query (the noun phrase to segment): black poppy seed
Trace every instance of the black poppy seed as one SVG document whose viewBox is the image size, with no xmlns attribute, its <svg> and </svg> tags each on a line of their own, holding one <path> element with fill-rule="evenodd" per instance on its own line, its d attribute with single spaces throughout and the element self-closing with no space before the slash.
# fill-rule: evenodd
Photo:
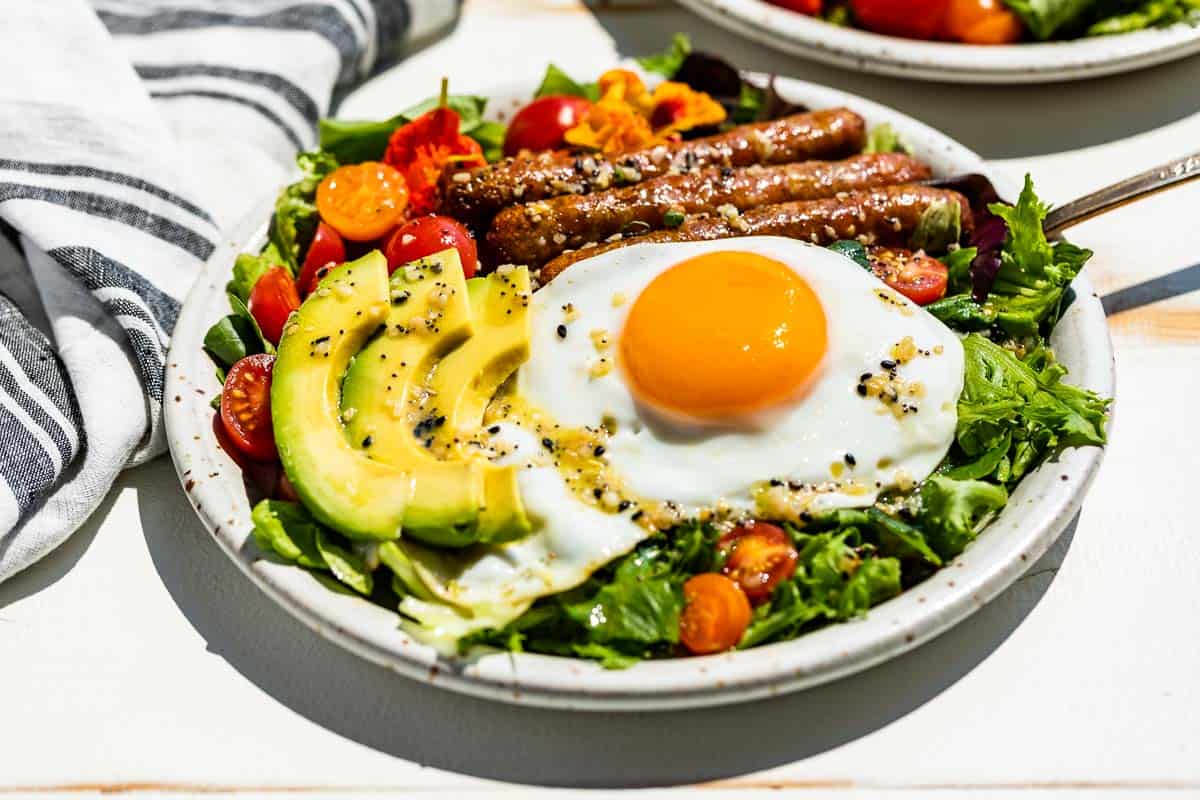
<svg viewBox="0 0 1200 800">
<path fill-rule="evenodd" d="M 500 425 L 493 425 L 487 429 L 489 434 L 495 434 L 499 433 L 500 429 Z"/>
<path fill-rule="evenodd" d="M 628 509 L 632 505 L 630 501 L 626 500 L 622 500 L 618 505 L 618 511 L 622 512 Z"/>
<path fill-rule="evenodd" d="M 869 380 L 872 376 L 872 372 L 865 372 L 860 375 L 860 381 L 865 381 Z"/>
<path fill-rule="evenodd" d="M 595 499 L 600 499 L 604 491 L 600 488 L 594 488 L 593 491 L 593 495 Z"/>
<path fill-rule="evenodd" d="M 788 488 L 792 491 L 799 491 L 803 488 L 803 484 L 797 481 L 792 481 L 788 483 Z"/>
<path fill-rule="evenodd" d="M 884 369 L 889 371 L 895 369 L 897 365 L 896 361 L 889 359 L 885 359 L 880 362 L 880 366 Z"/>
<path fill-rule="evenodd" d="M 596 458 L 603 456 L 607 449 L 602 445 L 598 445 L 593 449 L 593 454 Z"/>
<path fill-rule="evenodd" d="M 856 388 L 857 393 L 861 396 L 867 396 L 867 388 L 865 384 L 859 383 Z"/>
<path fill-rule="evenodd" d="M 371 436 L 369 435 L 362 440 L 361 446 L 364 448 L 369 448 L 372 444 L 373 440 Z"/>
<path fill-rule="evenodd" d="M 553 440 L 548 437 L 543 438 L 541 442 L 543 447 L 548 450 L 553 451 L 554 449 L 554 444 Z"/>
<path fill-rule="evenodd" d="M 776 479 L 771 479 L 768 484 L 773 487 L 778 487 L 783 486 L 783 481 Z"/>
<path fill-rule="evenodd" d="M 846 453 L 844 457 L 845 463 L 849 466 L 854 467 L 856 464 L 856 460 L 852 453 Z"/>
<path fill-rule="evenodd" d="M 636 521 L 640 519 L 640 518 L 644 516 L 644 510 L 639 509 L 631 516 L 631 520 Z"/>
<path fill-rule="evenodd" d="M 559 338 L 565 338 L 567 334 L 567 327 L 563 324 L 559 324 L 556 328 L 556 332 Z"/>
</svg>

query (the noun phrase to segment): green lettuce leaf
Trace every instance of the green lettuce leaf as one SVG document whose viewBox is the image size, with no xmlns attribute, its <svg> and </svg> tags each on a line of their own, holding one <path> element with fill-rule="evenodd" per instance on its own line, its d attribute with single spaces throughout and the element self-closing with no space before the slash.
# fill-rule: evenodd
<svg viewBox="0 0 1200 800">
<path fill-rule="evenodd" d="M 206 332 L 202 345 L 221 370 L 221 378 L 226 369 L 248 355 L 263 352 L 262 339 L 254 325 L 239 314 L 231 314 L 221 319 Z"/>
<path fill-rule="evenodd" d="M 1082 20 L 1096 5 L 1097 0 L 1004 0 L 1012 11 L 1017 14 L 1034 37 L 1043 40 L 1049 39 L 1058 31 Z"/>
<path fill-rule="evenodd" d="M 643 57 L 637 59 L 637 63 L 648 72 L 659 74 L 668 79 L 673 78 L 692 49 L 690 39 L 686 34 L 678 32 L 673 36 L 670 44 L 666 50 L 660 53 Z"/>
<path fill-rule="evenodd" d="M 329 569 L 340 582 L 362 595 L 370 595 L 373 589 L 373 576 L 363 557 L 351 549 L 339 543 L 340 537 L 319 525 L 316 530 L 316 547 Z"/>
<path fill-rule="evenodd" d="M 605 644 L 613 642 L 630 642 L 648 645 L 677 642 L 679 616 L 683 606 L 682 583 L 673 573 L 672 565 L 657 547 L 641 548 L 617 568 L 614 578 L 591 597 L 565 606 L 567 615 L 586 630 L 590 641 Z"/>
<path fill-rule="evenodd" d="M 956 556 L 971 542 L 992 517 L 1004 507 L 1008 499 L 1008 494 L 1004 487 L 978 480 L 955 480 L 944 475 L 934 475 L 925 481 L 920 491 L 921 507 L 919 521 L 933 547 L 947 560 Z"/>
<path fill-rule="evenodd" d="M 385 120 L 356 120 L 322 119 L 319 123 L 319 147 L 340 163 L 349 164 L 382 159 L 391 135 L 397 128 L 436 107 L 440 100 L 440 96 L 433 96 L 422 101 Z M 459 132 L 473 137 L 476 130 L 485 124 L 494 125 L 498 123 L 485 123 L 483 116 L 487 101 L 486 97 L 470 95 L 447 95 L 447 106 L 459 114 L 460 122 Z M 494 137 L 495 133 L 493 129 L 485 135 Z"/>
<path fill-rule="evenodd" d="M 283 264 L 295 274 L 299 271 L 299 263 L 316 229 L 319 219 L 315 203 L 316 188 L 327 175 L 338 167 L 339 161 L 329 153 L 321 151 L 299 153 L 296 161 L 303 175 L 299 180 L 285 188 L 277 199 L 268 234 L 270 243 Z"/>
<path fill-rule="evenodd" d="M 535 93 L 535 98 L 550 96 L 570 96 L 583 97 L 594 102 L 599 99 L 599 86 L 595 83 L 580 84 L 554 64 L 550 64 L 547 69 L 542 81 Z"/>
<path fill-rule="evenodd" d="M 864 269 L 870 271 L 871 266 L 866 247 L 861 243 L 855 240 L 840 240 L 830 245 L 826 248 L 847 257 Z"/>
<path fill-rule="evenodd" d="M 1105 444 L 1105 426 L 1109 402 L 1088 390 L 1062 383 L 1066 370 L 1043 344 L 1035 347 L 1021 357 L 975 332 L 963 338 L 965 361 L 964 389 L 959 399 L 955 450 L 950 454 L 950 475 L 975 479 L 988 478 L 1010 486 L 1035 467 L 1069 447 Z"/>
<path fill-rule="evenodd" d="M 297 503 L 267 499 L 259 502 L 252 511 L 251 518 L 254 525 L 253 534 L 256 543 L 263 552 L 273 553 L 300 566 L 316 569 L 325 569 L 329 568 L 317 545 L 320 526 L 303 506 Z"/>
<path fill-rule="evenodd" d="M 872 128 L 868 133 L 866 144 L 863 153 L 891 153 L 898 152 L 912 154 L 912 148 L 902 140 L 899 134 L 890 123 L 882 123 Z"/>
</svg>

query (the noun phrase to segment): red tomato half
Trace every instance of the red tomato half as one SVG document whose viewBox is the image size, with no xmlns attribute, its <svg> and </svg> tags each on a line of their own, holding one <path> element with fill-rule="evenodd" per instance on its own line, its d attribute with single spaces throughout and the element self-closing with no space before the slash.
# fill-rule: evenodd
<svg viewBox="0 0 1200 800">
<path fill-rule="evenodd" d="M 862 27 L 877 33 L 917 39 L 932 39 L 939 33 L 950 0 L 850 0 L 850 5 L 857 21 Z"/>
<path fill-rule="evenodd" d="M 814 16 L 820 14 L 822 11 L 823 0 L 767 0 L 773 5 L 791 10 L 805 15 Z"/>
<path fill-rule="evenodd" d="M 400 266 L 451 247 L 457 249 L 461 260 L 465 277 L 470 279 L 477 272 L 478 264 L 476 241 L 461 223 L 447 216 L 429 215 L 412 220 L 396 229 L 388 239 L 384 249 L 389 271 L 393 271 Z"/>
<path fill-rule="evenodd" d="M 243 358 L 231 367 L 226 377 L 221 396 L 220 415 L 226 431 L 233 443 L 241 453 L 250 458 L 260 461 L 274 460 L 277 456 L 273 431 L 270 403 L 271 376 L 275 357 L 267 354 L 257 354 Z"/>
<path fill-rule="evenodd" d="M 515 155 L 522 150 L 536 151 L 558 149 L 564 145 L 564 134 L 571 128 L 575 127 L 592 106 L 589 100 L 580 97 L 555 95 L 538 98 L 519 110 L 510 123 L 504 143 L 504 155 L 509 156 Z"/>
<path fill-rule="evenodd" d="M 330 226 L 324 222 L 320 222 L 310 244 L 303 264 L 296 282 L 301 295 L 305 296 L 316 289 L 324 273 L 320 272 L 330 265 L 338 265 L 346 261 L 346 248 L 342 237 Z"/>
<path fill-rule="evenodd" d="M 940 261 L 922 252 L 914 252 L 900 248 L 873 247 L 868 250 L 872 271 L 889 286 L 919 305 L 926 305 L 942 298 L 946 292 L 948 280 L 948 268 Z"/>
<path fill-rule="evenodd" d="M 752 603 L 756 604 L 768 600 L 778 585 L 791 577 L 795 572 L 799 556 L 790 538 L 781 528 L 766 522 L 752 522 L 738 527 L 721 537 L 717 546 L 728 555 L 722 572 L 738 584 Z"/>
<path fill-rule="evenodd" d="M 277 266 L 269 270 L 260 277 L 252 289 L 247 306 L 266 338 L 273 344 L 279 343 L 285 325 L 290 314 L 300 307 L 300 299 L 295 282 L 287 268 Z"/>
</svg>

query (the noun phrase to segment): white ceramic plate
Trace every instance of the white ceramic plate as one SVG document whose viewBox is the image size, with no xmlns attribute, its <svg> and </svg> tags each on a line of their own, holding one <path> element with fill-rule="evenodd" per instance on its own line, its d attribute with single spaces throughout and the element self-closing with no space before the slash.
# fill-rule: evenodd
<svg viewBox="0 0 1200 800">
<path fill-rule="evenodd" d="M 1078 79 L 1126 72 L 1170 61 L 1200 51 L 1200 26 L 1183 23 L 1168 28 L 1141 31 L 1128 34 L 1067 41 L 1000 46 L 978 46 L 908 40 L 837 26 L 757 0 L 679 0 L 682 4 L 711 21 L 758 42 L 792 54 L 856 70 L 917 79 L 965 83 L 1033 83 Z"/>
<path fill-rule="evenodd" d="M 1078 509 L 1103 453 L 1097 448 L 1069 451 L 1060 462 L 1046 465 L 1021 483 L 1004 512 L 960 558 L 915 588 L 871 610 L 865 619 L 820 630 L 796 640 L 718 656 L 645 662 L 625 671 L 606 671 L 589 662 L 540 655 L 500 653 L 473 659 L 446 659 L 399 631 L 397 614 L 361 599 L 329 591 L 304 570 L 260 558 L 251 536 L 250 509 L 239 470 L 214 441 L 210 401 L 220 388 L 201 342 L 207 327 L 229 311 L 223 291 L 236 253 L 261 247 L 270 206 L 267 202 L 215 255 L 189 295 L 176 327 L 169 359 L 166 424 L 171 451 L 188 497 L 216 541 L 255 583 L 315 632 L 373 661 L 438 686 L 512 702 L 569 708 L 642 710 L 731 703 L 816 685 L 866 668 L 919 645 L 971 614 L 1016 579 L 1051 544 Z M 790 100 L 815 108 L 845 105 L 861 113 L 871 124 L 890 122 L 938 174 L 985 170 L 978 156 L 939 133 L 895 111 L 858 97 L 804 82 L 783 79 L 776 86 Z M 1074 381 L 1111 397 L 1113 390 L 1112 352 L 1102 309 L 1085 277 L 1076 281 L 1077 298 L 1057 328 L 1054 342 Z M 524 104 L 537 85 L 531 82 L 490 92 L 492 114 Z M 996 181 L 1002 194 L 1015 198 L 1014 188 Z M 263 187 L 269 201 L 277 187 Z"/>
</svg>

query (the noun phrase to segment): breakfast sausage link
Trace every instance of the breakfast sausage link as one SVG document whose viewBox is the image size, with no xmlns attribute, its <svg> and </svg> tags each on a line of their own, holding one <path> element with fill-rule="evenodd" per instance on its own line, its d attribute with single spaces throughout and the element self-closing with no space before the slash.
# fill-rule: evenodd
<svg viewBox="0 0 1200 800">
<path fill-rule="evenodd" d="M 673 172 L 689 172 L 708 166 L 744 167 L 753 164 L 777 164 L 816 159 L 838 159 L 861 151 L 865 143 L 865 122 L 857 113 L 841 108 L 796 114 L 785 118 L 740 126 L 708 137 L 663 144 L 611 158 L 555 152 L 513 158 L 488 166 L 465 171 L 448 167 L 442 176 L 442 211 L 479 230 L 485 230 L 492 217 L 505 206 L 568 194 L 582 194 L 626 183 L 635 183 Z"/>
<path fill-rule="evenodd" d="M 972 224 L 969 202 L 958 192 L 911 184 L 854 192 L 841 199 L 833 198 L 785 203 L 759 207 L 742 214 L 712 215 L 690 219 L 677 229 L 660 231 L 563 254 L 548 262 L 541 270 L 539 280 L 543 285 L 575 263 L 620 247 L 636 244 L 712 240 L 755 235 L 785 236 L 824 246 L 840 240 L 855 239 L 866 244 L 905 246 L 909 244 L 925 211 L 933 206 L 948 202 L 957 203 L 961 210 L 962 231 L 970 232 Z"/>
<path fill-rule="evenodd" d="M 538 266 L 566 251 L 622 233 L 641 233 L 668 227 L 667 214 L 693 214 L 730 206 L 740 211 L 785 202 L 823 198 L 862 189 L 919 181 L 931 177 L 930 167 L 903 153 L 860 155 L 839 162 L 813 161 L 766 167 L 755 165 L 740 169 L 716 167 L 685 175 L 666 175 L 626 187 L 582 195 L 567 195 L 503 209 L 494 219 L 486 240 L 492 264 L 512 263 Z"/>
</svg>

